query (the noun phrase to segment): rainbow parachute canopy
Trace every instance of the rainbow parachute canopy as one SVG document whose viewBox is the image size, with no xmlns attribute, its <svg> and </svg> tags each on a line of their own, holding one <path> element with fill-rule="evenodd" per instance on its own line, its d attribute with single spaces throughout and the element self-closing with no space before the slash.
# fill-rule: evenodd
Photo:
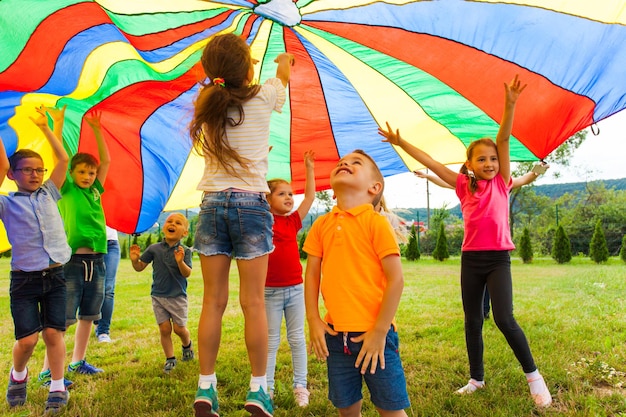
<svg viewBox="0 0 626 417">
<path fill-rule="evenodd" d="M 463 163 L 467 144 L 481 136 L 495 137 L 502 111 L 503 84 L 518 74 L 528 86 L 517 107 L 511 149 L 512 161 L 543 159 L 572 134 L 625 108 L 626 104 L 626 2 L 603 0 L 594 2 L 494 1 L 327 0 L 213 1 L 137 1 L 3 0 L 0 4 L 0 134 L 9 155 L 24 146 L 41 152 L 47 166 L 53 163 L 47 144 L 29 118 L 37 105 L 67 106 L 63 140 L 70 154 L 81 151 L 97 154 L 95 140 L 83 117 L 88 111 L 100 110 L 105 137 L 113 159 L 102 200 L 109 225 L 125 233 L 140 232 L 152 227 L 161 211 L 199 206 L 200 196 L 196 189 L 204 164 L 192 151 L 187 129 L 198 89 L 205 76 L 197 61 L 209 37 L 226 32 L 238 33 L 250 43 L 253 56 L 260 60 L 256 75 L 260 83 L 275 74 L 274 57 L 286 50 L 296 57 L 284 112 L 273 116 L 269 176 L 291 180 L 296 191 L 302 191 L 304 180 L 303 152 L 314 148 L 318 189 L 328 188 L 329 171 L 341 156 L 359 147 L 374 157 L 386 177 L 420 167 L 404 153 L 381 141 L 376 129 L 387 121 L 399 128 L 405 137 L 443 163 Z M 11 181 L 5 181 L 3 191 L 11 190 Z"/>
</svg>

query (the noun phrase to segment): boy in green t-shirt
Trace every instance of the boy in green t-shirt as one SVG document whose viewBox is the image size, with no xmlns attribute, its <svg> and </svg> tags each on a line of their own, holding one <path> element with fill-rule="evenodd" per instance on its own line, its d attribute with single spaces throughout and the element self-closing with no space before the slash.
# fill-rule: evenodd
<svg viewBox="0 0 626 417">
<path fill-rule="evenodd" d="M 67 285 L 66 324 L 69 326 L 78 322 L 75 334 L 75 343 L 71 362 L 68 367 L 68 371 L 83 374 L 96 374 L 104 371 L 89 364 L 85 359 L 93 322 L 101 318 L 101 308 L 104 298 L 104 282 L 105 278 L 104 255 L 107 251 L 106 223 L 100 195 L 105 191 L 103 187 L 110 165 L 110 155 L 101 131 L 100 112 L 85 116 L 85 120 L 93 130 L 98 148 L 100 162 L 93 155 L 86 153 L 76 153 L 70 161 L 70 180 L 66 181 L 61 190 L 62 198 L 58 204 L 64 223 L 68 242 L 72 250 L 72 257 L 64 268 Z"/>
</svg>

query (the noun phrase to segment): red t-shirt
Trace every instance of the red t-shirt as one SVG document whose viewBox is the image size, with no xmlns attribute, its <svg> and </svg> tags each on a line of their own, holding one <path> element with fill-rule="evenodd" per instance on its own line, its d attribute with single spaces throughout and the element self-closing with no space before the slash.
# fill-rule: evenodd
<svg viewBox="0 0 626 417">
<path fill-rule="evenodd" d="M 269 256 L 268 269 L 266 281 L 266 287 L 283 287 L 296 285 L 303 282 L 302 275 L 302 264 L 301 266 L 297 238 L 297 233 L 302 228 L 302 223 L 298 212 L 296 211 L 286 216 L 274 215 L 273 236 L 274 250 Z"/>
</svg>

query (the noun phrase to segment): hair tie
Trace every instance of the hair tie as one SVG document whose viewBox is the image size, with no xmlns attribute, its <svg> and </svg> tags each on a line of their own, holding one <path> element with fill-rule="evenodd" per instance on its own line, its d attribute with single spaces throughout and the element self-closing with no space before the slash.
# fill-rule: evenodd
<svg viewBox="0 0 626 417">
<path fill-rule="evenodd" d="M 225 88 L 226 84 L 224 79 L 220 77 L 215 77 L 212 81 L 213 84 L 223 88 Z"/>
</svg>

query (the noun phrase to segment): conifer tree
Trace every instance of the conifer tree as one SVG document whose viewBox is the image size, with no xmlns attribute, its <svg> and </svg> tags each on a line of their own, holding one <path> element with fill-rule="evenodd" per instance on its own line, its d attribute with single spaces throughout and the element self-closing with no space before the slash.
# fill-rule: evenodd
<svg viewBox="0 0 626 417">
<path fill-rule="evenodd" d="M 447 238 L 445 234 L 445 227 L 443 222 L 440 222 L 440 225 L 437 237 L 435 248 L 432 255 L 435 260 L 443 261 L 449 258 L 449 252 L 448 247 Z"/>
<path fill-rule="evenodd" d="M 597 263 L 601 263 L 607 261 L 609 257 L 609 253 L 607 244 L 604 232 L 602 228 L 601 220 L 598 219 L 595 226 L 594 232 L 591 239 L 589 250 L 589 255 L 592 260 Z"/>
<path fill-rule="evenodd" d="M 307 254 L 303 249 L 304 243 L 306 239 L 307 234 L 306 232 L 302 232 L 298 243 L 299 251 L 299 255 L 300 259 L 304 260 L 307 259 Z"/>
<path fill-rule="evenodd" d="M 533 252 L 532 245 L 529 232 L 527 228 L 523 228 L 523 233 L 520 239 L 519 255 L 523 262 L 524 263 L 531 263 L 533 258 Z"/>
<path fill-rule="evenodd" d="M 152 243 L 152 236 L 154 236 L 150 233 L 149 233 L 146 240 L 145 244 L 145 248 L 148 248 Z"/>
<path fill-rule="evenodd" d="M 566 263 L 570 261 L 572 257 L 571 243 L 562 225 L 559 225 L 556 231 L 553 244 L 552 251 L 552 257 L 560 264 Z"/>
<path fill-rule="evenodd" d="M 412 225 L 410 233 L 407 247 L 405 256 L 407 260 L 411 261 L 415 261 L 420 259 L 421 253 L 420 253 L 417 241 L 417 234 L 415 225 Z"/>
</svg>

